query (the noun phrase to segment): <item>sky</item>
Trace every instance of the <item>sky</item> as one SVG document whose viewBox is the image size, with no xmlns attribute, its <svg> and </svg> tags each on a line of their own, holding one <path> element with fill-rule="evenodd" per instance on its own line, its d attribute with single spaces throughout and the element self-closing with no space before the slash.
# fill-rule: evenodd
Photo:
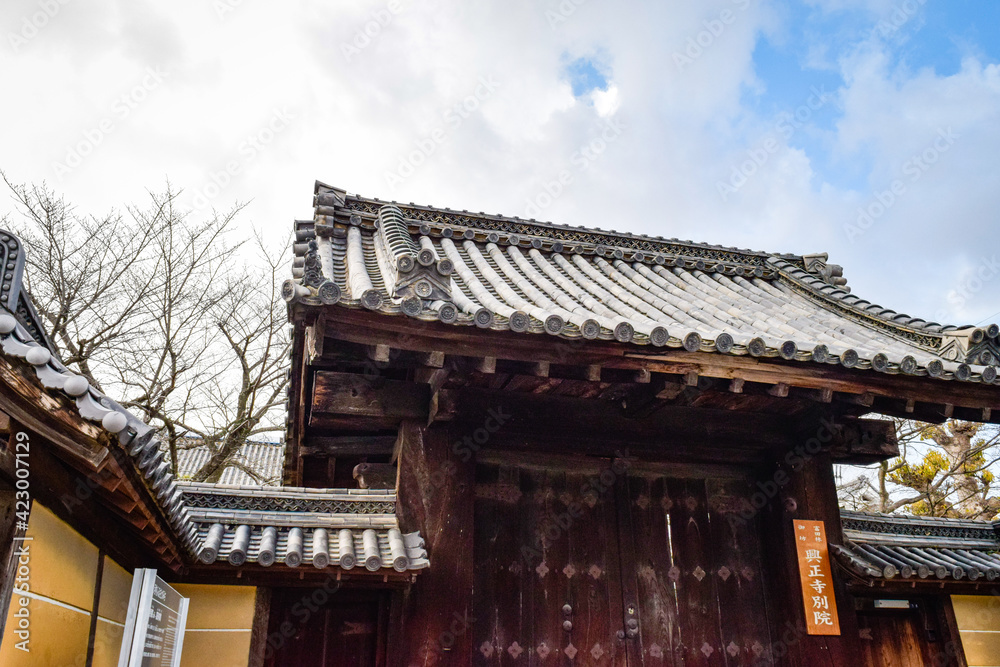
<svg viewBox="0 0 1000 667">
<path fill-rule="evenodd" d="M 1000 321 L 1000 169 L 1000 4 L 992 0 L 621 1 L 547 0 L 528 2 L 413 0 L 266 3 L 259 0 L 5 0 L 0 6 L 0 167 L 13 182 L 47 183 L 83 212 L 98 214 L 142 199 L 168 182 L 184 191 L 180 199 L 195 217 L 247 201 L 240 230 L 283 240 L 294 219 L 310 217 L 315 179 L 366 196 L 785 253 L 829 252 L 855 294 L 903 313 L 957 325 Z M 0 217 L 15 206 L 0 197 Z"/>
</svg>

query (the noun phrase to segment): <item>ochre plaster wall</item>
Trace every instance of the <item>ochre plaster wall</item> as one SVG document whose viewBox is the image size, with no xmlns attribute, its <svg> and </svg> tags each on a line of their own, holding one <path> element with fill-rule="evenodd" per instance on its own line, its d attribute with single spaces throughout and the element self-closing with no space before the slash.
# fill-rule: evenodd
<svg viewBox="0 0 1000 667">
<path fill-rule="evenodd" d="M 187 627 L 182 654 L 181 667 L 246 667 L 248 662 L 256 592 L 256 587 L 178 584 L 173 586 L 182 595 L 190 599 Z"/>
<path fill-rule="evenodd" d="M 32 509 L 27 533 L 30 556 L 29 589 L 35 597 L 28 598 L 31 638 L 28 653 L 15 648 L 18 638 L 12 633 L 18 625 L 15 613 L 22 597 L 15 595 L 10 606 L 0 651 L 0 664 L 4 667 L 79 667 L 85 664 L 99 555 L 96 547 L 42 505 L 35 503 Z M 174 586 L 190 603 L 181 667 L 246 667 L 248 660 L 256 591 L 253 586 L 179 585 Z M 133 575 L 105 555 L 95 636 L 94 667 L 116 667 L 118 660 L 128 607 Z"/>
<path fill-rule="evenodd" d="M 1000 595 L 976 595 L 974 596 L 952 596 L 952 602 L 965 654 L 969 667 L 993 667 L 1000 664 Z"/>
<path fill-rule="evenodd" d="M 32 506 L 27 533 L 30 557 L 29 591 L 38 597 L 28 598 L 30 633 L 29 653 L 18 649 L 14 645 L 20 640 L 12 633 L 18 624 L 14 614 L 23 598 L 15 594 L 11 601 L 0 651 L 0 665 L 7 667 L 58 667 L 83 665 L 86 656 L 99 550 L 42 505 L 36 503 Z"/>
</svg>

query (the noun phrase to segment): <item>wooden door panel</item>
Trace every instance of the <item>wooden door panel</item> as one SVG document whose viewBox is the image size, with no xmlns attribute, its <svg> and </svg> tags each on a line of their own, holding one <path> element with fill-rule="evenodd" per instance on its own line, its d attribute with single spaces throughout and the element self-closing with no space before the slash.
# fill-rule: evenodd
<svg viewBox="0 0 1000 667">
<path fill-rule="evenodd" d="M 593 487 L 594 475 L 569 471 L 484 465 L 478 467 L 475 515 L 475 639 L 477 664 L 494 666 L 535 665 L 585 665 L 625 667 L 624 648 L 614 635 L 621 626 L 621 602 L 618 539 L 613 492 L 597 493 Z"/>
<path fill-rule="evenodd" d="M 672 547 L 677 582 L 680 631 L 682 639 L 684 664 L 689 667 L 712 667 L 725 665 L 725 652 L 722 645 L 719 618 L 720 612 L 715 577 L 711 574 L 714 563 L 705 484 L 705 480 L 689 479 L 668 479 L 666 485 L 670 501 L 669 516 L 671 529 Z"/>
<path fill-rule="evenodd" d="M 721 633 L 727 666 L 760 665 L 771 664 L 765 653 L 770 643 L 770 636 L 762 577 L 758 532 L 754 509 L 749 500 L 754 489 L 749 482 L 742 480 L 711 480 L 706 481 L 711 525 L 713 562 L 712 573 L 715 578 L 719 599 Z"/>
<path fill-rule="evenodd" d="M 683 652 L 683 646 L 678 617 L 678 597 L 677 582 L 679 570 L 674 570 L 674 560 L 671 548 L 669 507 L 673 504 L 666 489 L 666 480 L 661 477 L 632 476 L 626 480 L 627 490 L 620 502 L 623 509 L 621 523 L 626 526 L 622 536 L 622 552 L 628 555 L 623 563 L 623 585 L 626 605 L 633 603 L 637 606 L 636 618 L 639 622 L 639 637 L 628 640 L 630 667 L 642 665 L 674 665 Z"/>
</svg>

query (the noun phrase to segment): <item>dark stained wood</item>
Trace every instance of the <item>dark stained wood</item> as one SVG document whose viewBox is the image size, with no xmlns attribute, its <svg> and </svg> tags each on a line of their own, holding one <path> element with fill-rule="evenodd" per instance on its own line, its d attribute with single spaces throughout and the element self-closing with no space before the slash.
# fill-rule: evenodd
<svg viewBox="0 0 1000 667">
<path fill-rule="evenodd" d="M 859 631 L 859 644 L 863 653 L 863 664 L 873 667 L 887 665 L 906 667 L 922 667 L 930 665 L 938 665 L 950 667 L 967 667 L 959 637 L 956 633 L 953 639 L 946 624 L 945 606 L 950 606 L 950 598 L 946 595 L 932 597 L 904 596 L 900 599 L 910 599 L 911 609 L 874 609 L 872 597 L 859 600 L 860 609 L 857 614 Z"/>
<path fill-rule="evenodd" d="M 727 666 L 744 665 L 762 666 L 771 662 L 764 652 L 771 642 L 767 606 L 764 593 L 762 565 L 760 559 L 760 532 L 750 499 L 758 489 L 744 479 L 709 479 L 706 483 L 710 515 L 712 554 L 714 560 L 710 574 L 716 580 L 722 640 Z"/>
<path fill-rule="evenodd" d="M 666 491 L 671 502 L 669 513 L 672 539 L 671 546 L 675 565 L 679 568 L 677 584 L 682 656 L 685 665 L 697 666 L 724 665 L 725 661 L 718 618 L 718 595 L 715 578 L 709 574 L 713 566 L 711 552 L 711 529 L 709 523 L 705 480 L 668 480 Z"/>
<path fill-rule="evenodd" d="M 105 554 L 103 549 L 99 547 L 98 556 L 98 562 L 94 585 L 94 593 L 93 597 L 88 639 L 88 643 L 86 653 L 86 667 L 92 667 L 95 647 L 96 632 L 97 626 L 104 566 Z"/>
<path fill-rule="evenodd" d="M 389 435 L 372 435 L 320 436 L 308 436 L 298 450 L 304 456 L 320 455 L 331 456 L 380 456 L 392 454 L 397 437 L 395 434 Z"/>
<path fill-rule="evenodd" d="M 446 340 L 449 354 L 477 357 L 486 352 L 499 358 L 535 362 L 544 360 L 565 365 L 569 359 L 580 366 L 597 365 L 613 368 L 640 369 L 682 375 L 693 371 L 704 377 L 739 379 L 772 385 L 784 382 L 790 386 L 811 389 L 831 389 L 840 393 L 860 395 L 870 391 L 875 397 L 908 398 L 935 404 L 992 409 L 991 421 L 1000 420 L 1000 400 L 991 388 L 975 383 L 873 373 L 866 370 L 761 357 L 744 357 L 662 349 L 648 350 L 611 342 L 589 341 L 587 345 L 575 346 L 570 354 L 566 354 L 566 342 L 548 337 L 482 330 L 467 331 L 463 328 L 352 310 L 328 308 L 321 311 L 327 322 L 327 336 L 363 344 L 383 341 L 386 346 L 405 334 L 408 349 L 427 352 L 438 350 Z M 293 317 L 303 317 L 309 308 L 301 304 L 293 304 Z"/>
<path fill-rule="evenodd" d="M 385 612 L 388 602 L 387 594 L 379 591 L 355 591 L 341 590 L 335 582 L 326 581 L 323 585 L 307 588 L 285 588 L 272 590 L 267 634 L 274 640 L 270 649 L 265 649 L 263 665 L 267 667 L 283 667 L 290 664 L 299 667 L 354 667 L 358 666 L 385 667 L 387 658 Z"/>
<path fill-rule="evenodd" d="M 389 650 L 390 666 L 407 667 L 412 664 L 467 666 L 472 663 L 474 615 L 472 605 L 473 577 L 473 539 L 474 457 L 464 450 L 457 451 L 453 444 L 460 434 L 446 425 L 427 428 L 405 421 L 400 434 L 399 471 L 397 513 L 403 533 L 419 530 L 424 539 L 432 566 L 420 574 L 413 585 L 401 594 L 399 614 L 404 631 L 395 636 Z"/>
<path fill-rule="evenodd" d="M 0 392 L 0 411 L 17 422 L 34 431 L 45 434 L 51 442 L 90 470 L 96 471 L 107 457 L 107 451 L 101 440 L 103 432 L 97 424 L 82 419 L 68 396 L 49 394 L 43 389 L 29 364 L 8 356 L 0 356 L 0 385 L 4 390 Z"/>
<path fill-rule="evenodd" d="M 352 374 L 322 371 L 315 374 L 312 408 L 313 416 L 320 414 L 343 415 L 355 417 L 382 417 L 400 419 L 426 416 L 429 397 L 428 387 L 423 384 L 418 384 Z"/>
<path fill-rule="evenodd" d="M 631 615 L 639 621 L 640 637 L 626 640 L 630 665 L 683 665 L 684 646 L 680 626 L 677 585 L 680 570 L 674 570 L 674 555 L 671 546 L 671 525 L 669 514 L 672 501 L 667 490 L 666 478 L 653 474 L 632 474 L 620 482 L 619 513 L 622 529 L 622 552 L 628 555 L 622 568 L 625 605 L 634 604 L 638 613 Z M 627 619 L 623 619 L 623 632 Z"/>
<path fill-rule="evenodd" d="M 256 588 L 253 622 L 251 630 L 251 636 L 248 667 L 264 667 L 267 649 L 268 631 L 272 593 L 272 588 L 265 586 L 260 586 Z"/>
<path fill-rule="evenodd" d="M 832 582 L 839 613 L 841 636 L 808 636 L 805 632 L 803 605 L 792 522 L 795 518 L 824 521 L 828 543 L 842 545 L 843 539 L 831 459 L 828 453 L 799 455 L 793 451 L 790 465 L 784 452 L 774 467 L 755 482 L 765 503 L 759 512 L 762 530 L 762 554 L 773 643 L 770 648 L 776 657 L 784 657 L 777 663 L 801 667 L 854 665 L 863 664 L 857 639 L 858 631 L 852 598 L 847 591 L 845 579 L 836 572 Z"/>
<path fill-rule="evenodd" d="M 527 664 L 549 664 L 626 665 L 625 645 L 615 634 L 623 627 L 618 545 L 613 486 L 602 482 L 601 477 L 610 467 L 610 461 L 592 461 L 586 470 L 543 467 L 479 466 L 476 483 L 475 608 L 476 613 L 474 665 L 512 666 Z"/>
</svg>

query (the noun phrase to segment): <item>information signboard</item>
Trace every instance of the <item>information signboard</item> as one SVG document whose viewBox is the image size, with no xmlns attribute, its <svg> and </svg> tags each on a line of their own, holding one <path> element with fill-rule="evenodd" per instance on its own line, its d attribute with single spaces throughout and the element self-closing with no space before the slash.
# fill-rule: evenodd
<svg viewBox="0 0 1000 667">
<path fill-rule="evenodd" d="M 137 569 L 134 574 L 129 606 L 118 667 L 179 667 L 189 601 L 158 577 L 156 569 Z"/>
<path fill-rule="evenodd" d="M 825 532 L 825 527 L 823 521 L 794 520 L 794 530 L 804 605 L 807 634 L 812 635 L 840 635 L 839 621 L 833 587 L 828 547 Z"/>
</svg>

